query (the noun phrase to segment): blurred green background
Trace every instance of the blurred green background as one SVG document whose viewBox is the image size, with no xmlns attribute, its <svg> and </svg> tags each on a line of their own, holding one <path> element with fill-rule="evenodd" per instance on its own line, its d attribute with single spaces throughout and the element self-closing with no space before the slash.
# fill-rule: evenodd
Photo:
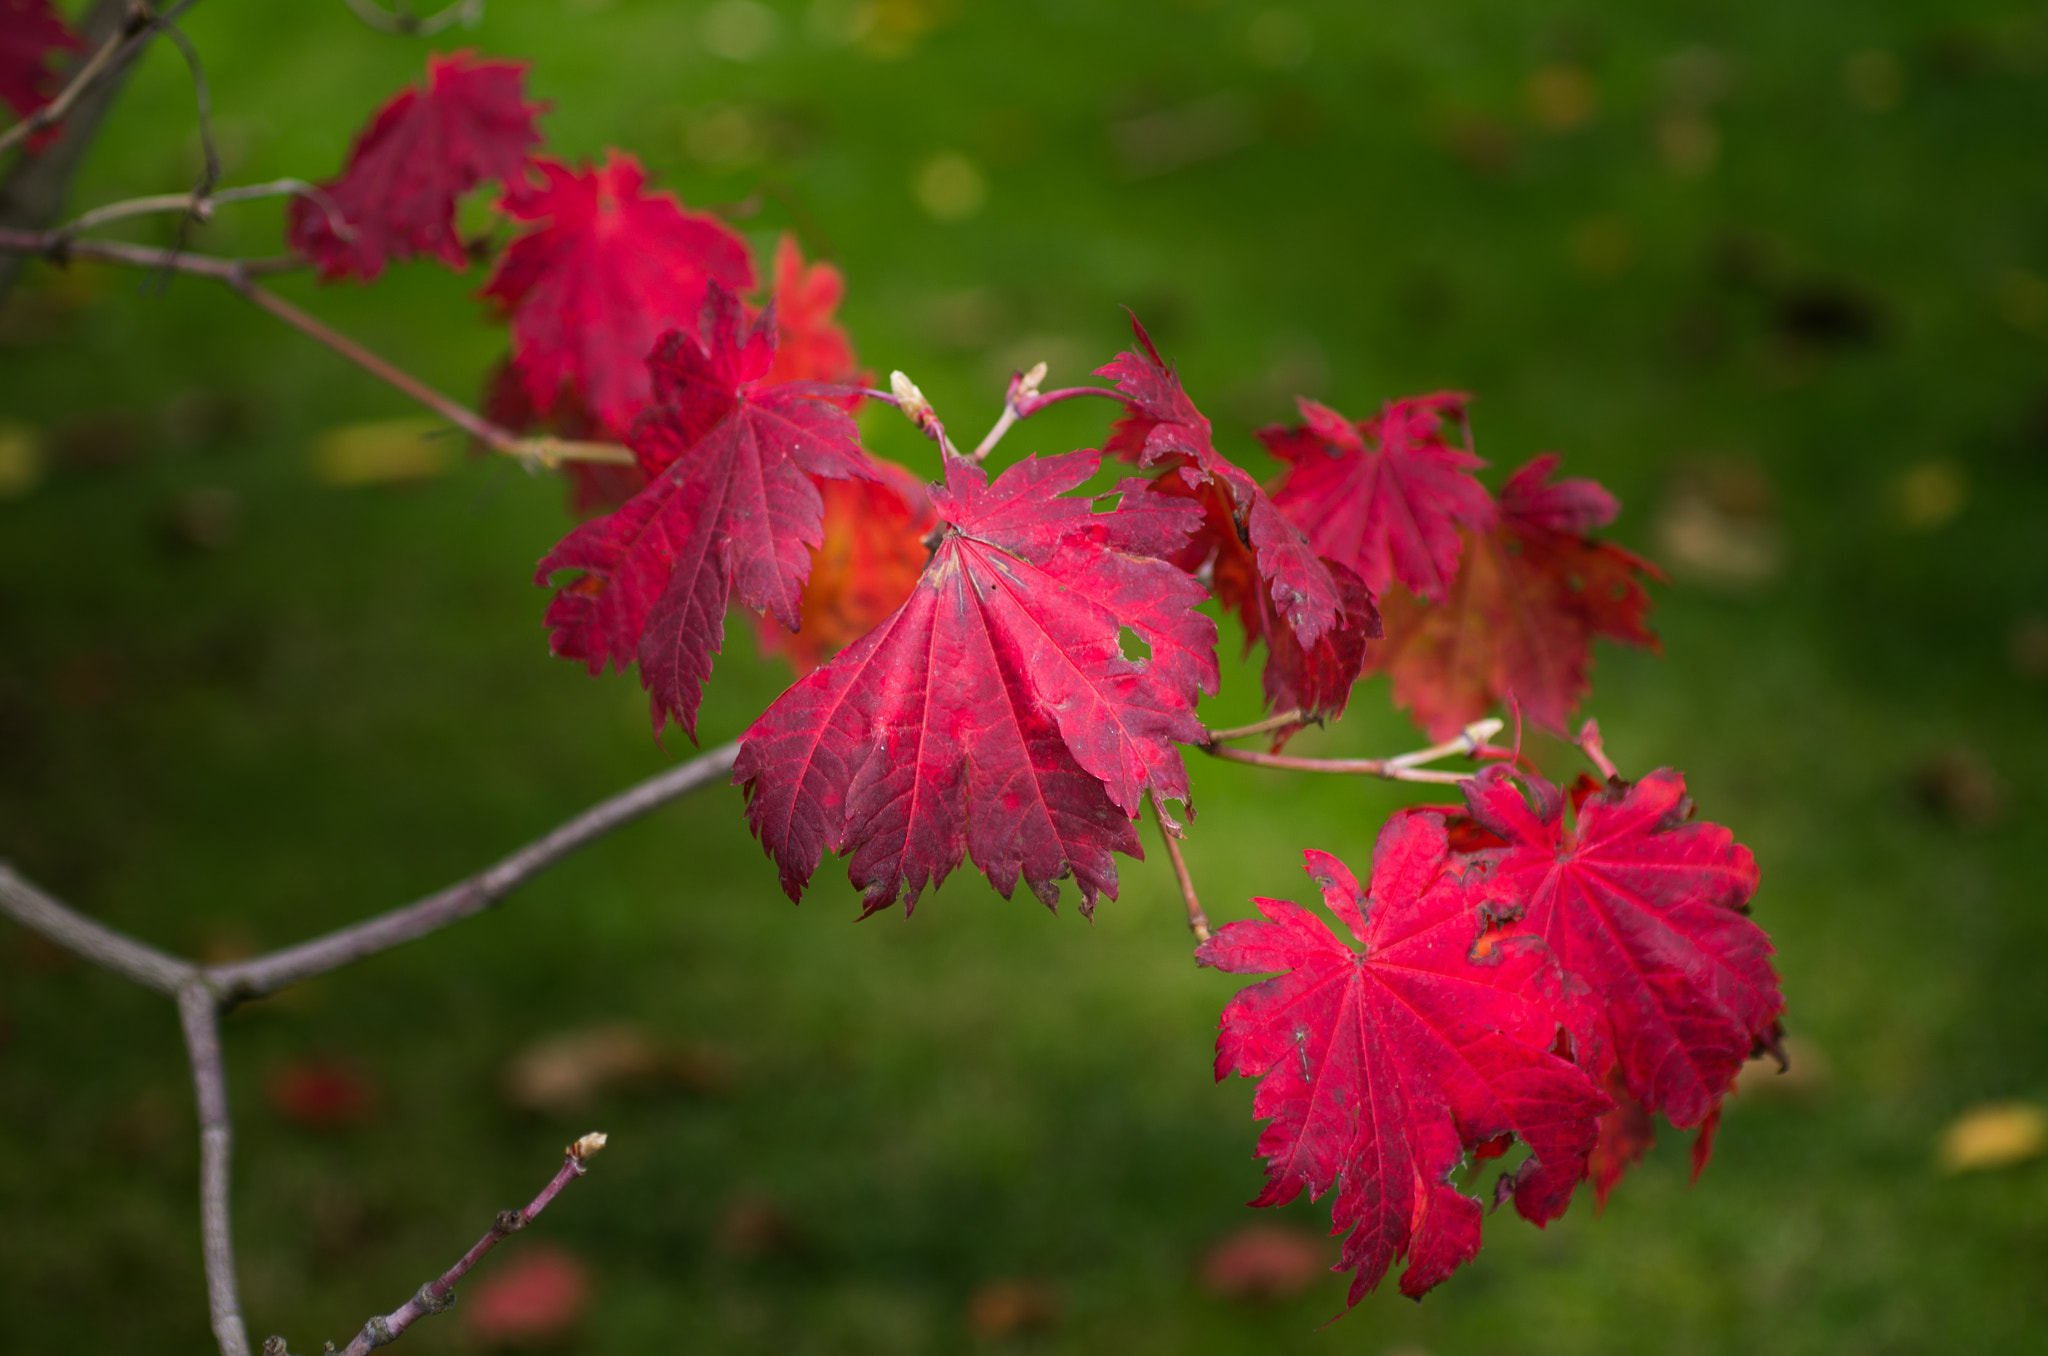
<svg viewBox="0 0 2048 1356">
<path fill-rule="evenodd" d="M 1386 1288 L 1339 1322 L 1340 1279 L 1267 1303 L 1215 1294 L 1201 1259 L 1252 1219 L 1250 1087 L 1210 1081 L 1213 1024 L 1233 981 L 1190 965 L 1178 899 L 1156 850 L 1089 925 L 959 875 L 917 911 L 864 922 L 836 868 L 793 910 L 723 787 L 666 810 L 558 868 L 491 915 L 234 1014 L 224 1030 L 239 1136 L 236 1215 L 250 1327 L 310 1351 L 397 1304 L 545 1177 L 567 1137 L 602 1126 L 614 1145 L 516 1249 L 552 1241 L 588 1264 L 597 1296 L 572 1347 L 595 1352 L 1812 1352 L 2011 1351 L 2048 1338 L 2048 1162 L 1943 1173 L 1943 1128 L 1980 1103 L 2048 1098 L 2048 923 L 2030 831 L 2048 745 L 2048 8 L 2006 0 L 1800 5 L 1383 3 L 505 0 L 432 44 L 527 58 L 554 154 L 629 148 L 692 206 L 722 204 L 764 252 L 785 228 L 847 272 L 845 318 L 868 365 L 910 371 L 957 431 L 983 427 L 1010 367 L 1043 358 L 1073 381 L 1124 343 L 1123 303 L 1142 315 L 1235 456 L 1265 467 L 1248 433 L 1306 393 L 1360 415 L 1392 395 L 1470 389 L 1491 479 L 1549 448 L 1624 499 L 1615 538 L 1665 563 L 1661 658 L 1602 647 L 1591 704 L 1625 772 L 1672 763 L 1762 863 L 1756 914 L 1779 944 L 1796 1068 L 1738 1097 L 1697 1187 L 1673 1133 L 1598 1215 L 1589 1202 L 1544 1232 L 1495 1216 L 1479 1260 L 1417 1306 Z M 442 442 L 410 483 L 337 487 L 314 472 L 323 433 L 415 414 L 398 395 L 207 283 L 35 264 L 0 320 L 0 854 L 76 906 L 172 949 L 219 957 L 287 943 L 434 889 L 690 750 L 653 746 L 637 685 L 548 658 L 530 568 L 568 523 L 560 485 Z M 19 1351 L 207 1351 L 190 1096 L 170 1005 L 0 927 L 0 1312 Z M 368 113 L 422 68 L 426 43 L 372 33 L 341 5 L 209 0 L 191 13 L 231 181 L 331 176 Z M 1213 917 L 1301 889 L 1301 847 L 1365 861 L 1378 823 L 1413 790 L 1200 764 L 1190 862 Z M 468 397 L 505 343 L 463 278 L 420 264 L 366 289 L 281 279 L 283 292 L 444 389 Z M 73 207 L 189 186 L 199 164 L 189 76 L 161 43 L 120 103 L 75 188 Z M 539 1041 L 621 1021 L 659 1067 L 551 1113 L 507 1100 L 507 1065 Z M 733 630 L 701 723 L 710 742 L 736 734 L 787 679 Z M 1420 743 L 1375 679 L 1301 751 L 1390 754 Z M 1099 443 L 1107 412 L 1073 401 L 1013 433 L 1003 455 Z M 278 210 L 228 208 L 195 248 L 273 253 Z M 346 1074 L 325 1128 L 279 1114 L 293 1071 Z M 872 446 L 929 472 L 933 454 L 889 410 L 867 411 Z M 1229 668 L 1212 724 L 1254 715 L 1257 667 Z M 403 1338 L 421 1353 L 465 1345 L 461 1310 Z M 1327 1216 L 1300 1202 L 1279 1219 L 1312 1232 Z"/>
</svg>

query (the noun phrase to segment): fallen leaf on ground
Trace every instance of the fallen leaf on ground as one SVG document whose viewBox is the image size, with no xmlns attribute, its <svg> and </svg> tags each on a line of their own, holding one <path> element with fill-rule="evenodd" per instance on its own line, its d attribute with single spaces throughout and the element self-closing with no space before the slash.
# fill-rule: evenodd
<svg viewBox="0 0 2048 1356">
<path fill-rule="evenodd" d="M 326 1059 L 306 1059 L 283 1064 L 273 1070 L 266 1081 L 266 1095 L 273 1110 L 286 1121 L 310 1130 L 348 1129 L 363 1124 L 374 1118 L 381 1100 L 377 1087 L 364 1073 L 349 1065 Z"/>
<path fill-rule="evenodd" d="M 1782 572 L 1787 554 L 1786 542 L 1774 511 L 1772 486 L 1759 468 L 1737 462 L 1720 462 L 1687 469 L 1672 480 L 1659 506 L 1655 523 L 1660 557 L 1676 576 L 1713 587 L 1736 590 L 1762 585 Z"/>
<path fill-rule="evenodd" d="M 968 1309 L 969 1328 L 979 1341 L 996 1342 L 1022 1333 L 1046 1330 L 1058 1322 L 1062 1305 L 1058 1292 L 1046 1282 L 1026 1279 L 998 1279 L 979 1286 L 970 1297 Z"/>
<path fill-rule="evenodd" d="M 1331 1270 L 1332 1259 L 1326 1238 L 1307 1230 L 1276 1225 L 1254 1225 L 1237 1230 L 1216 1243 L 1203 1257 L 1200 1274 L 1204 1289 L 1213 1296 L 1230 1299 L 1267 1300 L 1290 1298 L 1311 1288 Z"/>
<path fill-rule="evenodd" d="M 2008 792 L 2005 783 L 1982 755 L 1970 748 L 1958 746 L 1938 752 L 1925 760 L 1913 772 L 1911 782 L 1914 795 L 1929 812 L 1961 827 L 1979 829 L 1992 827 L 2004 817 Z"/>
<path fill-rule="evenodd" d="M 537 1241 L 525 1244 L 504 1266 L 488 1273 L 464 1298 L 462 1310 L 470 1338 L 486 1347 L 540 1347 L 560 1342 L 574 1330 L 590 1304 L 591 1287 L 587 1269 L 576 1257 L 557 1247 Z"/>
<path fill-rule="evenodd" d="M 312 448 L 312 475 L 322 484 L 339 487 L 424 480 L 444 474 L 453 467 L 460 445 L 441 421 L 425 417 L 355 423 L 330 429 L 317 437 Z"/>
<path fill-rule="evenodd" d="M 1939 1147 L 1940 1166 L 1949 1173 L 1992 1170 L 2016 1165 L 2048 1153 L 2048 1109 L 2026 1102 L 1983 1103 L 1961 1114 L 1944 1130 Z"/>
<path fill-rule="evenodd" d="M 715 1237 L 721 1252 L 743 1260 L 756 1261 L 791 1254 L 801 1249 L 803 1240 L 791 1218 L 772 1200 L 755 1192 L 743 1191 L 729 1201 L 716 1226 Z"/>
<path fill-rule="evenodd" d="M 632 1024 L 607 1024 L 541 1038 L 520 1052 L 506 1067 L 502 1081 L 503 1096 L 515 1108 L 555 1116 L 573 1116 L 610 1092 L 664 1087 L 699 1093 L 721 1090 L 731 1079 L 726 1062 L 714 1052 L 663 1037 Z"/>
</svg>

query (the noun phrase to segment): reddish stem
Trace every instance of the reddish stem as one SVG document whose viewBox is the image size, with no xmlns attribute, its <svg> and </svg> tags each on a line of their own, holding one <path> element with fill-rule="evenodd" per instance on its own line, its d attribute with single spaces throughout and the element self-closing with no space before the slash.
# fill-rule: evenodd
<svg viewBox="0 0 2048 1356">
<path fill-rule="evenodd" d="M 1180 849 L 1176 830 L 1169 825 L 1155 798 L 1151 803 L 1155 821 L 1159 829 L 1180 888 L 1186 909 L 1189 929 L 1199 945 L 1207 943 L 1212 935 L 1208 919 L 1199 902 L 1191 876 Z"/>
</svg>

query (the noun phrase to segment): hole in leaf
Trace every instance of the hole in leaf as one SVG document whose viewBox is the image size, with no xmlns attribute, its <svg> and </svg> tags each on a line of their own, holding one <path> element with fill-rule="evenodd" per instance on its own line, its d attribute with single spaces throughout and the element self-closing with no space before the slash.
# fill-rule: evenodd
<svg viewBox="0 0 2048 1356">
<path fill-rule="evenodd" d="M 1131 627 L 1125 626 L 1119 630 L 1119 647 L 1124 659 L 1135 661 L 1149 660 L 1152 655 L 1152 648 L 1148 642 Z"/>
</svg>

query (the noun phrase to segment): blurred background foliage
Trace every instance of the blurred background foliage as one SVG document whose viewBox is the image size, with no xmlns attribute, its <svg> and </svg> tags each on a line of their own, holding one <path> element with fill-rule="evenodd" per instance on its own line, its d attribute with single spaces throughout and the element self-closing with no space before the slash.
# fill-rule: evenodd
<svg viewBox="0 0 2048 1356">
<path fill-rule="evenodd" d="M 239 1132 L 237 1222 L 251 1327 L 310 1350 L 396 1304 L 544 1178 L 565 1139 L 599 1125 L 614 1146 L 517 1249 L 558 1244 L 588 1268 L 596 1298 L 567 1345 L 586 1351 L 2007 1352 L 2048 1334 L 2048 1163 L 2032 1158 L 2048 1083 L 2047 919 L 2034 851 L 2048 695 L 2048 7 L 2019 0 L 1880 0 L 1854 5 L 1388 3 L 528 0 L 433 41 L 529 59 L 553 154 L 630 148 L 692 206 L 719 206 L 764 252 L 784 229 L 847 272 L 846 320 L 867 364 L 911 372 L 957 430 L 994 416 L 1007 371 L 1042 358 L 1072 381 L 1124 343 L 1123 303 L 1145 319 L 1234 454 L 1263 467 L 1249 432 L 1306 393 L 1360 415 L 1388 397 L 1446 386 L 1475 391 L 1478 449 L 1502 472 L 1549 448 L 1623 497 L 1616 538 L 1666 564 L 1661 657 L 1602 649 L 1592 704 L 1625 771 L 1681 766 L 1702 809 L 1755 848 L 1790 1005 L 1794 1072 L 1745 1083 L 1697 1187 L 1673 1133 L 1614 1196 L 1541 1232 L 1497 1216 L 1480 1259 L 1418 1306 L 1383 1292 L 1338 1323 L 1335 1277 L 1260 1302 L 1204 1269 L 1259 1187 L 1248 1086 L 1210 1082 L 1210 1036 L 1231 981 L 1191 966 L 1178 903 L 1156 851 L 1090 925 L 960 875 L 917 912 L 861 923 L 836 871 L 793 910 L 722 788 L 665 811 L 555 870 L 496 914 L 236 1013 L 225 1032 Z M 653 746 L 637 686 L 547 658 L 530 566 L 568 523 L 560 485 L 438 441 L 399 484 L 341 485 L 315 449 L 416 410 L 340 360 L 205 283 L 36 264 L 0 317 L 0 853 L 77 906 L 168 947 L 219 958 L 292 941 L 431 890 L 689 750 Z M 190 1099 L 170 1007 L 0 928 L 0 1308 L 18 1350 L 206 1351 Z M 368 113 L 421 70 L 426 43 L 372 33 L 342 5 L 209 0 L 190 13 L 231 180 L 331 176 Z M 1365 862 L 1377 825 L 1411 790 L 1201 765 L 1190 861 L 1213 916 L 1242 917 L 1253 894 L 1298 895 L 1303 846 Z M 505 343 L 462 278 L 419 264 L 366 289 L 283 279 L 283 291 L 443 388 L 474 393 Z M 73 207 L 188 186 L 199 167 L 189 75 L 161 43 L 118 105 L 74 190 Z M 788 679 L 735 628 L 704 712 L 707 739 L 735 734 Z M 1375 679 L 1302 750 L 1387 754 L 1419 743 Z M 1004 456 L 1099 443 L 1106 413 L 1069 403 L 1013 433 Z M 274 252 L 279 212 L 232 208 L 192 239 L 217 253 Z M 1958 1116 L 2007 1101 L 2003 1153 L 1938 1148 Z M 887 410 L 867 412 L 873 446 L 929 473 L 932 452 Z M 1229 669 L 1213 723 L 1254 712 L 1256 666 Z M 404 1337 L 421 1353 L 473 1344 L 459 1310 Z M 1277 1218 L 1313 1235 L 1324 1215 L 1302 1202 Z M 1571 751 L 1536 739 L 1544 766 L 1569 776 Z"/>
</svg>

